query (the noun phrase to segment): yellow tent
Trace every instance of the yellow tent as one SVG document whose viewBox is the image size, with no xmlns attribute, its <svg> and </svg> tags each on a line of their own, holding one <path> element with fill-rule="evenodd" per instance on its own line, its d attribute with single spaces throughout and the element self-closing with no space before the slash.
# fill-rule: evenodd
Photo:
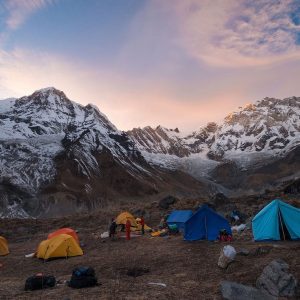
<svg viewBox="0 0 300 300">
<path fill-rule="evenodd" d="M 37 253 L 36 257 L 46 259 L 52 258 L 63 257 L 69 257 L 83 255 L 83 251 L 73 237 L 67 234 L 60 234 L 48 240 L 45 240 L 40 243 L 38 247 Z"/>
<path fill-rule="evenodd" d="M 127 220 L 129 219 L 131 223 L 131 227 L 136 227 L 138 226 L 136 220 L 133 215 L 128 212 L 123 212 L 117 216 L 116 220 L 116 224 L 118 225 L 123 224 L 125 225 Z"/>
<path fill-rule="evenodd" d="M 123 224 L 125 225 L 127 220 L 129 219 L 131 223 L 131 231 L 140 231 L 141 229 L 140 221 L 141 219 L 139 218 L 135 219 L 133 215 L 128 212 L 123 212 L 117 216 L 116 220 L 116 224 L 118 225 Z M 151 231 L 151 228 L 145 224 L 144 228 L 146 232 L 147 231 Z"/>
<path fill-rule="evenodd" d="M 9 254 L 8 244 L 6 239 L 4 237 L 0 236 L 0 256 L 3 256 Z"/>
</svg>

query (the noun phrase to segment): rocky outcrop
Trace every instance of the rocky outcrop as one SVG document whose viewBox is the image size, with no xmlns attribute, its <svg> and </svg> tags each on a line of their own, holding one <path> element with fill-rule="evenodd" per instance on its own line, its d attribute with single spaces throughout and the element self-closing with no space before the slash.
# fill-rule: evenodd
<svg viewBox="0 0 300 300">
<path fill-rule="evenodd" d="M 258 289 L 253 287 L 240 284 L 234 282 L 226 281 L 222 281 L 220 284 L 220 288 L 222 296 L 223 299 L 228 300 L 243 300 L 247 299 L 256 300 L 275 300 L 276 298 L 264 293 Z"/>
<path fill-rule="evenodd" d="M 268 265 L 264 269 L 261 275 L 257 280 L 256 285 L 259 289 L 275 297 L 294 297 L 296 294 L 297 284 L 297 280 L 292 274 L 288 273 L 289 267 L 287 263 L 282 260 L 278 259 L 279 260 L 274 260 Z"/>
</svg>

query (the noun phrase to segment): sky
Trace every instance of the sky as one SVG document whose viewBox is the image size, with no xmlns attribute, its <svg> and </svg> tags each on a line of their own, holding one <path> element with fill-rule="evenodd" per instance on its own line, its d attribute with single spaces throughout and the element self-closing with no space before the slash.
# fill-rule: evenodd
<svg viewBox="0 0 300 300">
<path fill-rule="evenodd" d="M 28 95 L 39 89 L 51 86 L 63 91 L 70 99 L 85 105 L 93 102 L 121 131 L 138 127 L 163 125 L 168 128 L 178 128 L 183 131 L 193 131 L 211 121 L 221 122 L 226 115 L 240 107 L 266 97 L 282 98 L 300 95 L 300 0 L 294 0 L 104 0 L 0 0 L 0 99 Z"/>
</svg>

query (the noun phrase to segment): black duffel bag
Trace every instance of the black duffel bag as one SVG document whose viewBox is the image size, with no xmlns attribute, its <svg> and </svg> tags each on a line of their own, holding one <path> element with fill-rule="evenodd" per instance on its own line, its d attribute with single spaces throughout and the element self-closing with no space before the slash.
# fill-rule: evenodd
<svg viewBox="0 0 300 300">
<path fill-rule="evenodd" d="M 75 288 L 79 288 L 92 287 L 98 285 L 97 278 L 95 275 L 95 272 L 93 268 L 89 267 L 78 267 L 73 270 L 72 274 L 71 279 L 68 284 L 70 287 Z"/>
<path fill-rule="evenodd" d="M 25 291 L 30 290 L 36 290 L 43 289 L 51 287 L 54 287 L 56 283 L 56 280 L 54 276 L 45 276 L 41 274 L 39 274 L 30 277 L 26 279 L 25 286 Z"/>
</svg>

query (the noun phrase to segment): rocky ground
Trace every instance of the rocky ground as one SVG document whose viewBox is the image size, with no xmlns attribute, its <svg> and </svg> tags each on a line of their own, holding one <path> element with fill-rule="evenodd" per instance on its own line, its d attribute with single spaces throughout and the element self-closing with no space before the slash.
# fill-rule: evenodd
<svg viewBox="0 0 300 300">
<path fill-rule="evenodd" d="M 235 234 L 234 240 L 231 244 L 237 251 L 242 248 L 250 251 L 248 256 L 237 255 L 235 260 L 226 270 L 220 269 L 217 265 L 219 254 L 224 244 L 217 242 L 184 242 L 181 235 L 175 236 L 152 238 L 148 235 L 136 237 L 127 242 L 124 237 L 120 236 L 114 241 L 100 239 L 99 234 L 106 230 L 108 221 L 112 216 L 116 215 L 119 210 L 114 208 L 106 208 L 99 212 L 89 215 L 74 216 L 57 219 L 31 220 L 0 220 L 0 235 L 6 236 L 9 241 L 11 254 L 0 258 L 0 276 L 1 280 L 0 289 L 0 299 L 134 299 L 221 299 L 220 284 L 222 280 L 234 281 L 243 284 L 254 286 L 263 269 L 274 259 L 282 259 L 288 263 L 290 267 L 289 272 L 300 280 L 300 242 L 284 242 L 262 243 L 253 242 L 251 229 L 239 235 Z M 65 259 L 59 259 L 46 262 L 33 258 L 25 258 L 24 255 L 35 251 L 40 241 L 46 238 L 48 233 L 60 227 L 70 227 L 79 230 L 79 236 L 84 252 L 84 256 Z M 97 287 L 78 290 L 71 289 L 64 284 L 60 284 L 53 288 L 40 291 L 24 292 L 24 285 L 26 278 L 39 272 L 46 274 L 53 275 L 62 282 L 69 279 L 74 268 L 81 265 L 94 267 L 100 283 Z M 152 226 L 156 226 L 162 214 L 166 212 L 157 208 L 142 207 L 146 212 L 146 221 Z M 188 208 L 196 204 L 192 201 L 177 202 L 173 206 Z M 245 212 L 252 215 L 268 199 L 264 199 L 259 205 L 255 204 Z M 166 287 L 148 284 L 151 282 L 166 284 Z M 142 273 L 135 277 L 127 274 L 132 273 Z M 133 210 L 133 206 L 124 208 Z M 295 202 L 295 198 L 288 201 Z"/>
</svg>

